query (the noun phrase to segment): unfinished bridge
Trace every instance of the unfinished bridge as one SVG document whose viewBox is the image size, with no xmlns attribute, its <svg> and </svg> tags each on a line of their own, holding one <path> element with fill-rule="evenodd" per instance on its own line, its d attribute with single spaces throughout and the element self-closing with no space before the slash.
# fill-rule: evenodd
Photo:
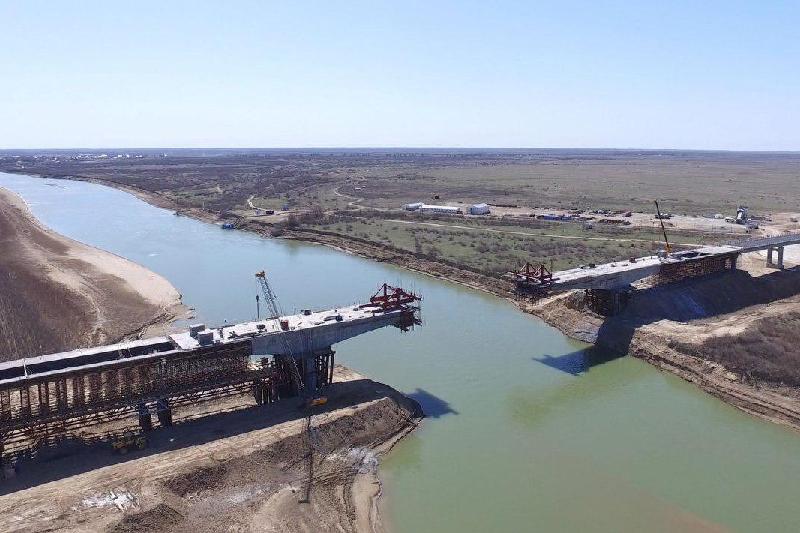
<svg viewBox="0 0 800 533">
<path fill-rule="evenodd" d="M 184 332 L 166 336 L 33 357 L 0 363 L 0 459 L 25 451 L 54 434 L 136 414 L 142 430 L 152 429 L 154 414 L 162 426 L 172 425 L 172 407 L 192 404 L 199 400 L 234 394 L 252 393 L 258 405 L 301 394 L 308 397 L 332 382 L 334 362 L 333 344 L 377 329 L 392 326 L 406 331 L 421 323 L 419 297 L 413 293 L 385 285 L 364 304 L 323 311 L 305 310 L 298 314 L 211 328 L 198 324 Z"/>
<path fill-rule="evenodd" d="M 800 234 L 789 234 L 779 236 L 743 240 L 719 246 L 703 246 L 695 249 L 638 258 L 597 265 L 591 264 L 567 270 L 552 272 L 543 265 L 535 266 L 527 263 L 521 270 L 508 273 L 506 277 L 513 281 L 518 292 L 524 294 L 546 294 L 578 289 L 585 289 L 590 302 L 595 310 L 606 314 L 613 314 L 622 305 L 620 299 L 631 288 L 631 284 L 652 277 L 656 283 L 666 283 L 736 268 L 738 258 L 740 254 L 767 250 L 767 266 L 784 269 L 784 247 L 800 243 Z"/>
</svg>

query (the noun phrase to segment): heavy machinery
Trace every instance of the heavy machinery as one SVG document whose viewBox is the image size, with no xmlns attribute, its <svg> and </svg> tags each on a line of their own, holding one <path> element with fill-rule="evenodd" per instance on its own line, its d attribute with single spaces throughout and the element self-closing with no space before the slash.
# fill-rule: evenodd
<svg viewBox="0 0 800 533">
<path fill-rule="evenodd" d="M 318 401 L 322 399 L 313 396 L 313 391 L 307 391 L 297 366 L 297 362 L 292 351 L 292 349 L 288 342 L 283 342 L 283 353 L 279 355 L 290 372 L 298 394 L 302 400 L 300 407 L 313 407 L 324 404 L 328 400 Z M 280 318 L 283 314 L 280 304 L 267 278 L 265 271 L 256 272 L 255 276 L 261 290 L 268 309 L 269 316 L 265 319 L 281 320 Z M 285 324 L 281 323 L 281 329 Z M 282 341 L 286 337 L 281 337 Z"/>
<path fill-rule="evenodd" d="M 749 217 L 748 206 L 739 206 L 737 210 L 735 221 L 738 224 L 744 225 L 748 223 Z"/>
<path fill-rule="evenodd" d="M 327 397 L 315 395 L 314 391 L 307 391 L 297 367 L 297 363 L 288 342 L 283 342 L 283 353 L 281 358 L 289 369 L 296 386 L 297 391 L 302 400 L 298 408 L 309 409 L 306 418 L 306 431 L 308 446 L 308 478 L 306 487 L 305 496 L 299 503 L 309 503 L 313 478 L 313 458 L 314 452 L 317 448 L 316 433 L 313 427 L 311 408 L 321 406 L 327 403 Z M 270 315 L 267 319 L 274 319 L 280 322 L 283 315 L 279 302 L 267 279 L 266 273 L 262 270 L 254 275 L 260 287 L 267 305 Z"/>
<path fill-rule="evenodd" d="M 132 431 L 128 430 L 114 440 L 112 442 L 112 450 L 121 455 L 127 454 L 130 450 L 137 449 L 144 449 L 147 445 L 147 440 L 145 436 L 140 433 L 136 433 Z"/>
<path fill-rule="evenodd" d="M 524 266 L 516 271 L 508 272 L 504 277 L 513 281 L 517 292 L 521 294 L 534 294 L 541 290 L 545 290 L 551 286 L 553 281 L 552 266 L 548 269 L 544 264 L 534 265 L 527 261 Z"/>
</svg>

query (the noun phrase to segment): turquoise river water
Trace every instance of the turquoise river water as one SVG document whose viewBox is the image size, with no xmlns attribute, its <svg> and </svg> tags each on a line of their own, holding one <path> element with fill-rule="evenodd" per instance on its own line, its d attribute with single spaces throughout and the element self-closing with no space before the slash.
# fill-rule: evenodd
<svg viewBox="0 0 800 533">
<path fill-rule="evenodd" d="M 22 195 L 40 221 L 61 234 L 131 259 L 166 277 L 179 289 L 186 304 L 196 308 L 199 319 L 215 325 L 254 317 L 255 271 L 267 268 L 286 310 L 306 307 L 325 308 L 365 300 L 384 280 L 422 292 L 424 326 L 405 334 L 393 329 L 371 333 L 337 345 L 337 361 L 417 398 L 429 415 L 420 428 L 393 450 L 380 467 L 384 485 L 384 515 L 396 532 L 569 531 L 629 532 L 637 531 L 800 531 L 800 434 L 745 415 L 676 378 L 629 356 L 591 365 L 583 346 L 536 319 L 522 314 L 506 301 L 456 285 L 313 245 L 266 239 L 192 220 L 149 205 L 124 192 L 88 183 L 34 178 L 0 173 L 0 186 Z"/>
</svg>

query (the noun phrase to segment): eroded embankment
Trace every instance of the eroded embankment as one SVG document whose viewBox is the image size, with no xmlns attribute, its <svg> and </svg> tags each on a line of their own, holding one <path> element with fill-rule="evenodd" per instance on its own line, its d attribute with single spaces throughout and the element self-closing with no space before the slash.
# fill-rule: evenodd
<svg viewBox="0 0 800 533">
<path fill-rule="evenodd" d="M 660 368 L 674 373 L 742 410 L 776 422 L 800 429 L 800 351 L 795 347 L 800 346 L 800 271 L 762 271 L 749 262 L 748 269 L 637 291 L 622 314 L 608 318 L 598 316 L 586 308 L 579 293 L 563 295 L 524 306 L 526 311 L 536 314 L 568 335 L 620 353 L 641 358 Z"/>
<path fill-rule="evenodd" d="M 415 428 L 422 414 L 417 404 L 390 387 L 372 381 L 342 367 L 336 367 L 336 381 L 327 391 L 329 402 L 314 413 L 308 433 L 306 411 L 297 410 L 297 400 L 291 399 L 267 406 L 255 406 L 228 413 L 218 413 L 152 432 L 148 449 L 115 459 L 108 449 L 95 450 L 50 461 L 46 475 L 53 476 L 58 469 L 72 470 L 82 461 L 91 462 L 101 455 L 112 464 L 65 477 L 0 497 L 0 531 L 38 531 L 44 523 L 48 528 L 75 531 L 157 532 L 176 531 L 361 531 L 382 530 L 375 503 L 381 491 L 377 475 L 379 457 L 404 435 Z M 22 473 L 16 482 L 24 482 L 24 476 L 37 476 L 37 472 Z"/>
</svg>

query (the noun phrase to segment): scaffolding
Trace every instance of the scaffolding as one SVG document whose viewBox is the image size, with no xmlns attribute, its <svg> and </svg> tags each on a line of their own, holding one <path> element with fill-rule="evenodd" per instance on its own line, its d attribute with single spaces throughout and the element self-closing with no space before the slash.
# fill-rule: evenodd
<svg viewBox="0 0 800 533">
<path fill-rule="evenodd" d="M 139 425 L 144 432 L 152 429 L 152 416 L 156 415 L 161 426 L 171 426 L 173 409 L 223 397 L 252 393 L 257 404 L 268 404 L 297 394 L 289 368 L 277 357 L 251 361 L 252 350 L 250 340 L 218 346 L 203 347 L 189 351 L 179 351 L 148 359 L 121 359 L 108 364 L 86 365 L 59 372 L 51 372 L 4 381 L 0 386 L 0 457 L 7 461 L 30 453 L 35 448 L 54 443 L 77 430 L 138 415 Z M 316 372 L 316 388 L 324 388 L 333 381 L 334 351 L 329 349 L 315 353 L 301 364 L 313 364 L 315 369 L 301 369 Z"/>
</svg>

